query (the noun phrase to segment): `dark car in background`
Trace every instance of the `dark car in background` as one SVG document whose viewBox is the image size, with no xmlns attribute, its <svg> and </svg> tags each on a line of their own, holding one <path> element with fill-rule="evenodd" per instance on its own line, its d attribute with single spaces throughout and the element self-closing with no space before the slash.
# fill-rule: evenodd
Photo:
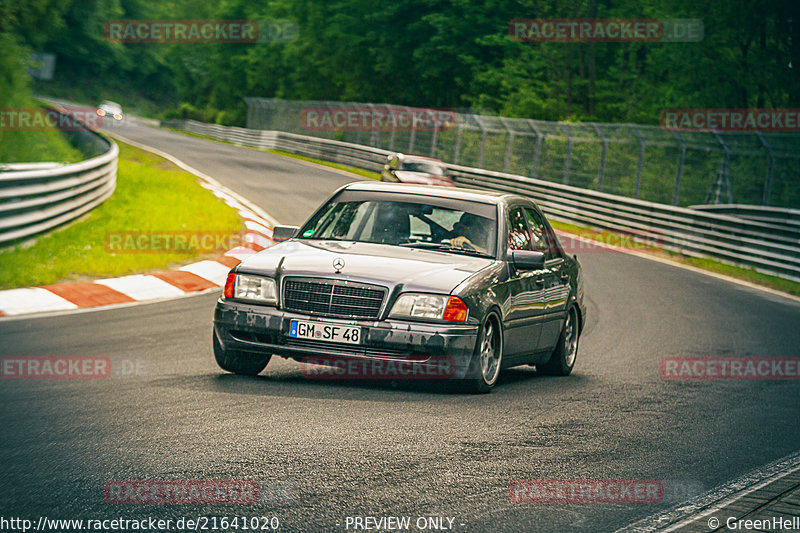
<svg viewBox="0 0 800 533">
<path fill-rule="evenodd" d="M 395 153 L 388 156 L 381 175 L 381 181 L 454 187 L 455 185 L 451 178 L 447 175 L 446 166 L 441 160 L 423 156 Z"/>
<path fill-rule="evenodd" d="M 533 201 L 512 194 L 387 183 L 359 182 L 341 188 L 300 227 L 277 226 L 273 237 L 281 243 L 249 257 L 232 269 L 214 314 L 213 350 L 220 368 L 236 373 L 254 375 L 266 368 L 272 354 L 301 361 L 320 355 L 435 365 L 444 356 L 455 363 L 451 378 L 460 379 L 472 392 L 488 392 L 496 384 L 501 368 L 530 364 L 544 374 L 569 375 L 575 363 L 579 337 L 586 319 L 581 267 L 576 257 L 565 254 L 547 220 Z"/>
</svg>

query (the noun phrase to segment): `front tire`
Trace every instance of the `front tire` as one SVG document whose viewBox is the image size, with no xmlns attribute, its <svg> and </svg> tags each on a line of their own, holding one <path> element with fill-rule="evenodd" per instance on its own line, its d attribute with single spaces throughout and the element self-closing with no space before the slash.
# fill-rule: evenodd
<svg viewBox="0 0 800 533">
<path fill-rule="evenodd" d="M 568 312 L 566 320 L 560 337 L 558 343 L 551 356 L 549 361 L 543 365 L 536 367 L 541 374 L 555 376 L 568 376 L 571 372 L 573 368 L 577 357 L 579 334 L 579 329 L 577 313 L 573 306 Z"/>
<path fill-rule="evenodd" d="M 215 358 L 217 363 L 222 369 L 236 374 L 252 376 L 258 375 L 267 365 L 272 355 L 261 356 L 249 353 L 224 348 L 219 341 L 216 334 L 213 334 L 213 346 Z"/>
<path fill-rule="evenodd" d="M 502 363 L 503 350 L 502 335 L 498 320 L 491 314 L 481 326 L 472 360 L 465 381 L 465 387 L 467 391 L 478 394 L 490 393 L 498 379 Z"/>
</svg>

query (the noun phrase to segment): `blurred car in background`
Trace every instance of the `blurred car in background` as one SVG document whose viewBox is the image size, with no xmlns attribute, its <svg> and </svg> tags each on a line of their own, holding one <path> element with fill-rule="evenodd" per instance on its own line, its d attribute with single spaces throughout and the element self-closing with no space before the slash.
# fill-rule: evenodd
<svg viewBox="0 0 800 533">
<path fill-rule="evenodd" d="M 425 185 L 433 185 L 455 187 L 454 181 L 447 175 L 445 164 L 440 160 L 428 157 L 398 153 L 388 155 L 381 176 L 381 181 L 390 182 L 398 182 Z"/>
<path fill-rule="evenodd" d="M 101 103 L 97 110 L 97 114 L 102 117 L 108 116 L 112 117 L 116 120 L 122 121 L 123 117 L 122 109 L 120 105 L 114 102 L 105 100 Z"/>
</svg>

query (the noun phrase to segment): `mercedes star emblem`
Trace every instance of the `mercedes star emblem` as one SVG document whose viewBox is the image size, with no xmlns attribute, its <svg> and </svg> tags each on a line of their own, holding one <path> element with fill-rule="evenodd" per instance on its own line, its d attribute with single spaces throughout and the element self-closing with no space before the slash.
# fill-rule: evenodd
<svg viewBox="0 0 800 533">
<path fill-rule="evenodd" d="M 337 273 L 338 273 L 344 268 L 345 264 L 344 260 L 342 258 L 338 257 L 333 260 L 333 266 L 336 272 Z"/>
</svg>

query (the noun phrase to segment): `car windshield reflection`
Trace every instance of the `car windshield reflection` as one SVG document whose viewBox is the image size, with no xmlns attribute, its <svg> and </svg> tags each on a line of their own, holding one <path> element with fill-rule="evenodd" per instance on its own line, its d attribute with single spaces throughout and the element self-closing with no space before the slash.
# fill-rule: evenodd
<svg viewBox="0 0 800 533">
<path fill-rule="evenodd" d="M 467 204 L 463 209 L 409 202 L 377 200 L 355 200 L 331 202 L 320 211 L 301 229 L 299 239 L 339 240 L 431 249 L 441 251 L 493 257 L 496 243 L 496 220 L 470 211 Z"/>
</svg>

